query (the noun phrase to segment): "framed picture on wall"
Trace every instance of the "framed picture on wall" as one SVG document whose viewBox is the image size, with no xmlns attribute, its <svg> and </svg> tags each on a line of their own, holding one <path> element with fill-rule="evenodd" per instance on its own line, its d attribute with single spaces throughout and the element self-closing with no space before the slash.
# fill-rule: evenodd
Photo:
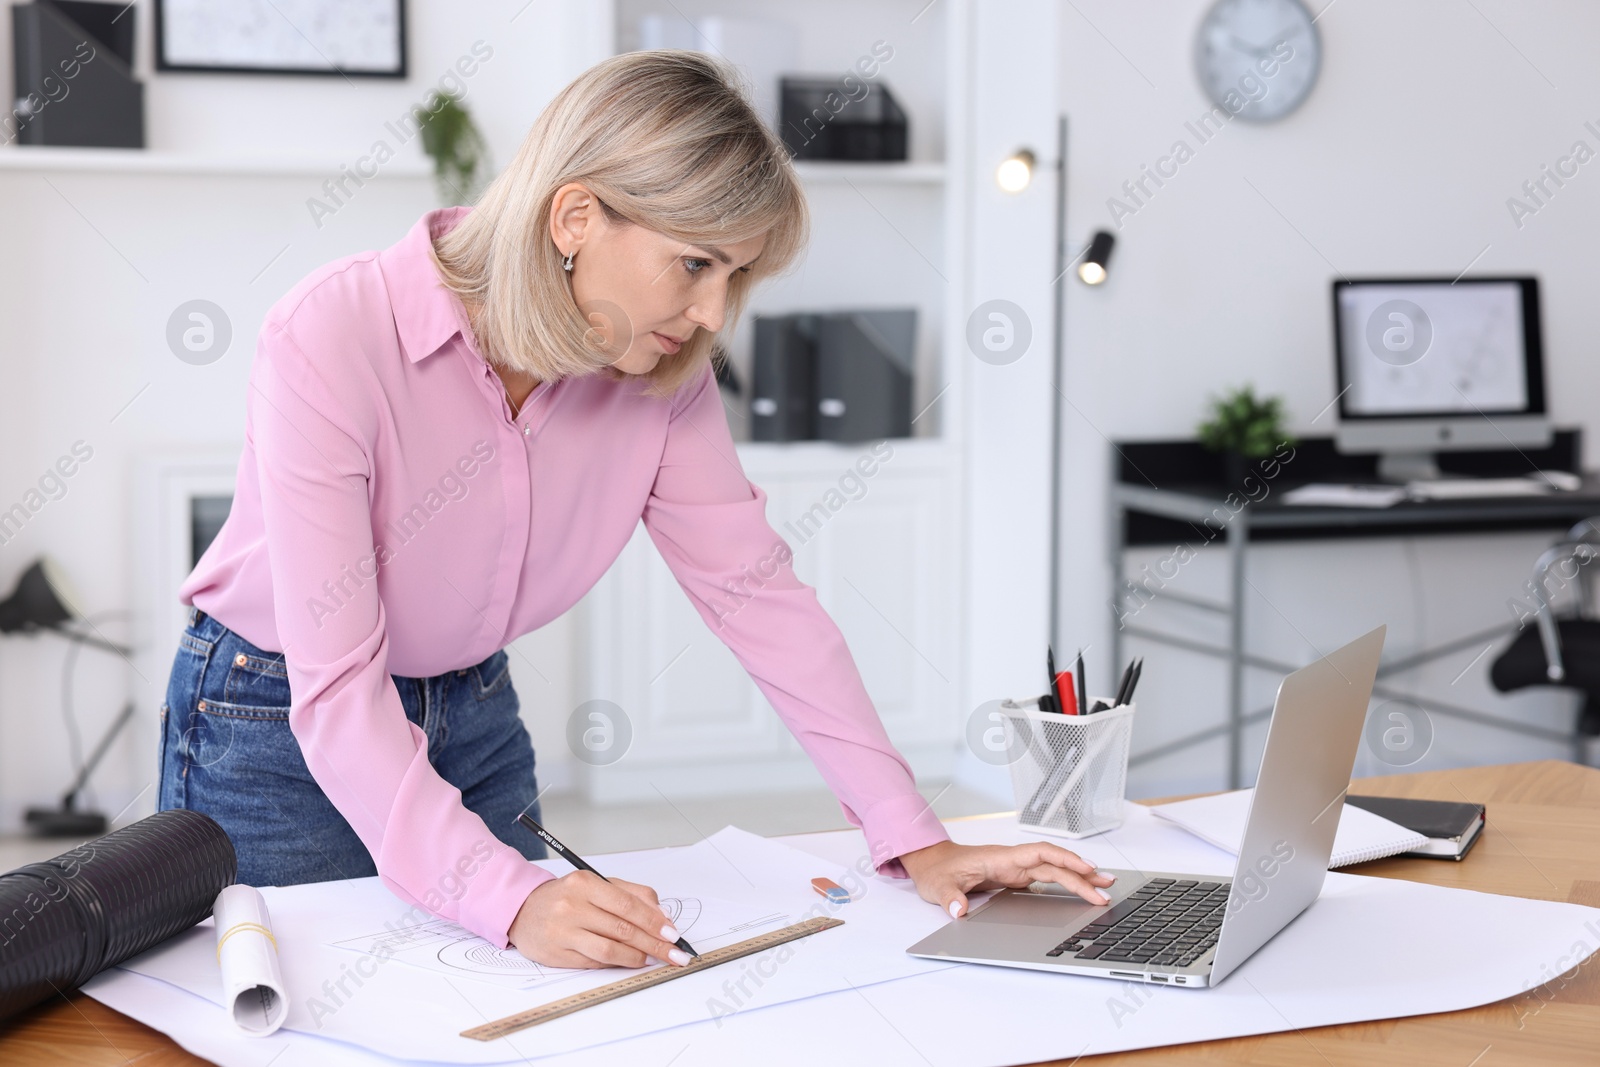
<svg viewBox="0 0 1600 1067">
<path fill-rule="evenodd" d="M 404 0 L 155 0 L 156 68 L 162 71 L 298 74 L 405 78 L 406 74 L 405 14 Z"/>
</svg>

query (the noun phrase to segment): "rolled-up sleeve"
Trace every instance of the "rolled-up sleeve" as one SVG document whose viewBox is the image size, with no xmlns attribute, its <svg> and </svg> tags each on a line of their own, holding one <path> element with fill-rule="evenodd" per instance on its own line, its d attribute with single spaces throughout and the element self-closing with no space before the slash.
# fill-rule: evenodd
<svg viewBox="0 0 1600 1067">
<path fill-rule="evenodd" d="M 945 829 L 916 789 L 910 768 L 892 745 L 838 627 L 821 606 L 813 589 L 794 576 L 791 549 L 765 519 L 766 494 L 745 477 L 729 432 L 718 389 L 709 369 L 675 396 L 661 463 L 643 518 L 652 540 L 702 618 L 738 659 L 805 750 L 843 806 L 846 817 L 865 832 L 873 862 L 882 873 L 904 877 L 898 856 L 948 839 Z"/>
<path fill-rule="evenodd" d="M 255 445 L 263 525 L 270 562 L 274 611 L 292 693 L 290 724 L 313 777 L 370 851 L 384 884 L 398 895 L 505 948 L 511 923 L 529 892 L 553 876 L 501 842 L 429 763 L 425 733 L 408 720 L 388 668 L 388 636 L 378 582 L 352 579 L 383 564 L 374 546 L 369 485 L 373 470 L 364 414 L 376 405 L 357 381 L 329 383 L 281 324 L 270 321 L 263 328 L 250 380 L 247 426 Z"/>
</svg>

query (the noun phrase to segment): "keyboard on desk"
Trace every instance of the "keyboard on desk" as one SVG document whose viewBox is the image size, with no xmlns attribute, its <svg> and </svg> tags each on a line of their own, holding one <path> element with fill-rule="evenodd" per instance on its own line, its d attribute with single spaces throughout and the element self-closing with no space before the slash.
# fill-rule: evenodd
<svg viewBox="0 0 1600 1067">
<path fill-rule="evenodd" d="M 1188 967 L 1216 944 L 1231 885 L 1228 881 L 1157 879 L 1152 880 L 1045 954 L 1053 958 L 1069 954 L 1072 958 Z"/>
<path fill-rule="evenodd" d="M 1562 484 L 1564 480 L 1574 479 L 1569 473 L 1544 478 L 1528 477 L 1496 478 L 1467 478 L 1413 481 L 1407 485 L 1408 495 L 1417 500 L 1453 500 L 1500 497 L 1545 495 L 1562 488 L 1573 489 L 1577 487 L 1575 480 L 1570 484 Z"/>
</svg>

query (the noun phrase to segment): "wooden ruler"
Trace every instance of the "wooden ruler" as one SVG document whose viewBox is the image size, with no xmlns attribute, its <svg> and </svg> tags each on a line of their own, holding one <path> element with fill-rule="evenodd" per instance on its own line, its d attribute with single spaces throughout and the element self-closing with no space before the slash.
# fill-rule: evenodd
<svg viewBox="0 0 1600 1067">
<path fill-rule="evenodd" d="M 602 986 L 463 1031 L 460 1036 L 487 1042 L 572 1013 L 724 963 L 757 953 L 845 924 L 838 918 L 816 917 L 733 944 L 706 952 L 685 967 L 663 965 Z"/>
</svg>

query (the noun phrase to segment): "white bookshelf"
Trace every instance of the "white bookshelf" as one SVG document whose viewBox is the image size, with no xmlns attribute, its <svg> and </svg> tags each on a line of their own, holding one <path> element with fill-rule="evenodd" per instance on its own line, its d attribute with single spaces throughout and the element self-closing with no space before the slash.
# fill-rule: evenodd
<svg viewBox="0 0 1600 1067">
<path fill-rule="evenodd" d="M 307 156 L 248 157 L 142 149 L 45 146 L 14 146 L 0 150 L 0 171 L 63 171 L 68 172 L 259 177 L 300 176 L 322 178 L 339 175 L 341 166 L 348 167 L 350 160 Z M 383 164 L 379 172 L 382 177 L 431 178 L 433 166 L 425 159 L 398 158 Z"/>
<path fill-rule="evenodd" d="M 921 776 L 950 774 L 962 715 L 961 599 L 963 583 L 964 491 L 959 388 L 948 388 L 966 371 L 963 311 L 967 282 L 961 182 L 952 181 L 948 158 L 964 145 L 965 56 L 946 43 L 963 41 L 970 8 L 964 0 L 924 8 L 925 0 L 823 0 L 800 7 L 764 0 L 617 0 L 609 9 L 617 52 L 638 48 L 640 16 L 659 15 L 688 21 L 717 16 L 770 20 L 791 25 L 796 66 L 788 69 L 752 69 L 736 54 L 725 55 L 750 82 L 775 84 L 780 74 L 841 74 L 881 40 L 895 49 L 879 76 L 908 114 L 910 158 L 904 162 L 866 163 L 796 160 L 811 208 L 812 238 L 803 264 L 757 292 L 729 349 L 748 393 L 753 315 L 808 310 L 914 306 L 919 311 L 913 437 L 895 440 L 860 495 L 832 511 L 842 481 L 872 446 L 823 442 L 739 443 L 745 473 L 768 494 L 768 519 L 795 551 L 795 569 L 840 626 L 893 740 Z M 579 767 L 578 781 L 595 801 L 657 800 L 656 787 L 671 795 L 801 787 L 817 783 L 815 770 L 733 656 L 703 624 L 642 531 L 584 604 L 589 697 L 614 701 L 629 715 L 635 734 L 628 758 L 605 768 Z M 737 440 L 748 436 L 742 405 L 730 403 L 729 422 Z"/>
<path fill-rule="evenodd" d="M 794 163 L 796 173 L 808 184 L 851 183 L 941 187 L 945 180 L 945 165 L 941 162 L 919 162 L 857 163 L 801 160 Z"/>
</svg>

